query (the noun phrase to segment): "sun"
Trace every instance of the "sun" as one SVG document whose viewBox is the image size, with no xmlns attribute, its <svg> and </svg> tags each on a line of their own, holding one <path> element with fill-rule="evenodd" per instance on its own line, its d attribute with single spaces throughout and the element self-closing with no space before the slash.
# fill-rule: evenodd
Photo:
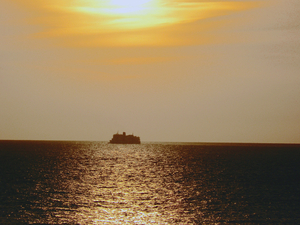
<svg viewBox="0 0 300 225">
<path fill-rule="evenodd" d="M 127 1 L 121 0 L 110 0 L 108 3 L 108 7 L 112 9 L 112 13 L 113 12 L 121 14 L 133 14 L 147 11 L 148 10 L 154 6 L 154 1 L 152 0 L 125 0 Z"/>
<path fill-rule="evenodd" d="M 161 0 L 88 0 L 84 1 L 81 1 L 79 7 L 74 6 L 78 9 L 82 9 L 80 10 L 92 13 L 97 13 L 111 15 L 119 14 L 120 15 L 125 15 L 130 16 L 128 15 L 145 14 L 149 14 L 149 11 L 156 10 L 157 10 L 158 6 L 158 5 Z"/>
<path fill-rule="evenodd" d="M 162 7 L 162 0 L 100 0 L 98 1 L 94 0 L 90 0 L 76 6 L 69 7 L 70 10 L 76 12 L 80 14 L 85 14 L 87 17 L 92 16 L 93 20 L 93 27 L 89 30 L 104 30 L 108 31 L 125 30 L 134 30 L 142 28 L 146 28 L 158 26 L 161 24 L 170 23 L 170 18 L 164 17 L 166 8 Z"/>
<path fill-rule="evenodd" d="M 152 1 L 150 0 L 126 0 L 128 1 L 120 0 L 110 0 L 110 4 L 118 7 L 141 7 L 146 4 Z"/>
</svg>

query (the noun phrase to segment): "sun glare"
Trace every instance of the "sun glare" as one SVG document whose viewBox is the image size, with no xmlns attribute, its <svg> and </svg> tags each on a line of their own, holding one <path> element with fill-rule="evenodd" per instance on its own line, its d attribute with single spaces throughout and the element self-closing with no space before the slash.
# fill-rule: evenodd
<svg viewBox="0 0 300 225">
<path fill-rule="evenodd" d="M 152 5 L 148 3 L 154 2 L 150 0 L 133 1 L 135 0 L 124 1 L 120 0 L 111 0 L 110 3 L 111 8 L 113 8 L 115 12 L 122 14 L 135 13 L 142 13 L 146 11 L 146 9 L 150 7 Z"/>
<path fill-rule="evenodd" d="M 111 15 L 118 14 L 122 15 L 123 14 L 132 14 L 130 15 L 139 14 L 147 14 L 149 10 L 150 9 L 154 10 L 156 8 L 155 3 L 158 0 L 144 0 L 138 1 L 130 0 L 126 1 L 118 0 L 109 0 L 105 1 L 89 1 L 84 3 L 83 6 L 75 7 L 80 10 L 81 9 L 84 11 L 94 13 L 111 14 Z"/>
<path fill-rule="evenodd" d="M 110 3 L 112 5 L 119 7 L 125 7 L 127 8 L 132 7 L 136 8 L 134 7 L 141 7 L 147 3 L 151 2 L 151 0 L 126 0 L 128 1 L 120 0 L 111 0 Z"/>
<path fill-rule="evenodd" d="M 105 46 L 109 45 L 122 46 L 131 45 L 145 45 L 180 44 L 187 42 L 192 43 L 188 35 L 184 35 L 177 29 L 181 29 L 185 26 L 176 26 L 190 23 L 211 17 L 215 17 L 255 7 L 257 4 L 252 1 L 233 1 L 229 2 L 223 1 L 167 0 L 46 0 L 44 1 L 30 0 L 30 5 L 34 5 L 38 10 L 44 12 L 45 17 L 37 17 L 38 23 L 43 23 L 49 28 L 42 32 L 36 35 L 40 37 L 63 37 L 72 36 L 72 41 L 79 42 L 76 46 L 93 45 Z M 194 29 L 200 30 L 195 27 Z"/>
</svg>

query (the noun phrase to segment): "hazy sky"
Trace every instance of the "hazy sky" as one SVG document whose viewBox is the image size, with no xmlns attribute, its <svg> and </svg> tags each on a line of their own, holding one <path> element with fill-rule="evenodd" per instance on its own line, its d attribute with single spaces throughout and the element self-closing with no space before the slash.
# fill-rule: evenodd
<svg viewBox="0 0 300 225">
<path fill-rule="evenodd" d="M 125 131 L 140 136 L 142 141 L 231 142 L 275 142 L 300 143 L 300 0 L 294 0 L 171 0 L 129 0 L 0 0 L 0 139 L 79 140 L 93 140 L 108 141 L 113 133 Z"/>
</svg>

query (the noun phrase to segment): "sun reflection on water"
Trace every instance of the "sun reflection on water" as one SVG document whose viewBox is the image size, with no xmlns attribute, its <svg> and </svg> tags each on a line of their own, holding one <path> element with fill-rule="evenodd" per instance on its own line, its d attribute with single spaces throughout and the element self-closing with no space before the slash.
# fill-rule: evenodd
<svg viewBox="0 0 300 225">
<path fill-rule="evenodd" d="M 174 179 L 185 179 L 181 176 L 182 168 L 174 168 L 163 155 L 157 154 L 158 149 L 154 152 L 151 146 L 117 145 L 105 145 L 88 152 L 92 155 L 86 154 L 86 158 L 82 158 L 74 168 L 79 178 L 77 181 L 73 179 L 68 181 L 68 189 L 72 197 L 67 200 L 78 207 L 74 216 L 75 223 L 84 224 L 88 223 L 97 224 L 148 224 L 152 223 L 157 224 L 168 224 L 180 221 L 184 223 L 188 222 L 191 218 L 181 215 L 187 213 L 183 203 L 187 189 L 182 183 L 178 182 L 174 183 Z"/>
</svg>

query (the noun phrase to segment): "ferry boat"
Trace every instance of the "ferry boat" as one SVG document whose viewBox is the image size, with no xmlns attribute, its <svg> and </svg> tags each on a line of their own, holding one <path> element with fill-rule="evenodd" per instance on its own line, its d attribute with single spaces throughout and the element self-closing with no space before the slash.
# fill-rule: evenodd
<svg viewBox="0 0 300 225">
<path fill-rule="evenodd" d="M 109 143 L 116 144 L 138 144 L 142 143 L 140 141 L 140 137 L 132 135 L 126 135 L 126 132 L 123 132 L 123 134 L 118 134 L 118 133 L 113 135 L 113 137 L 110 141 Z"/>
</svg>

